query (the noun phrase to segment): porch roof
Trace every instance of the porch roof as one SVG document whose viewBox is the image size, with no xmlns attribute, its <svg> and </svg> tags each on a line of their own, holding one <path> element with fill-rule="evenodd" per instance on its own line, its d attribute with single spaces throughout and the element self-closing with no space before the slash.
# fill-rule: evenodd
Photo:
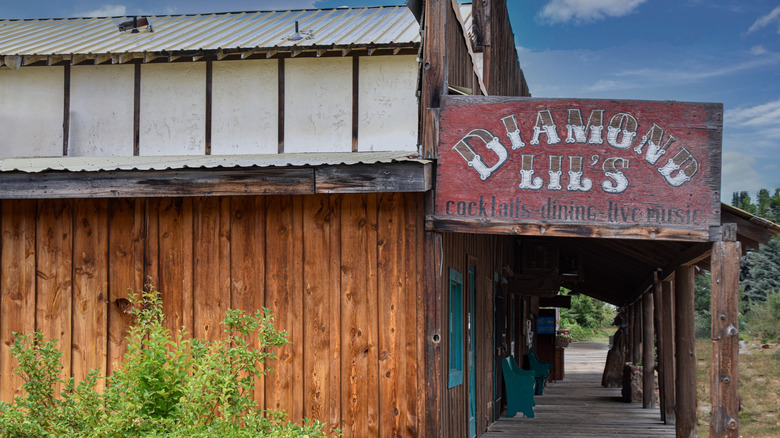
<svg viewBox="0 0 780 438">
<path fill-rule="evenodd" d="M 559 285 L 618 306 L 631 303 L 653 284 L 656 275 L 662 279 L 668 278 L 680 265 L 694 265 L 703 270 L 710 270 L 709 258 L 713 242 L 694 242 L 663 240 L 630 239 L 580 238 L 558 237 L 545 240 L 557 246 L 562 259 L 577 261 L 576 269 L 569 273 L 559 271 L 555 276 Z M 721 204 L 721 224 L 736 224 L 736 239 L 742 243 L 743 252 L 749 249 L 757 249 L 760 243 L 765 243 L 773 236 L 780 233 L 780 226 L 772 222 L 726 204 Z M 519 282 L 516 287 L 524 287 Z"/>
</svg>

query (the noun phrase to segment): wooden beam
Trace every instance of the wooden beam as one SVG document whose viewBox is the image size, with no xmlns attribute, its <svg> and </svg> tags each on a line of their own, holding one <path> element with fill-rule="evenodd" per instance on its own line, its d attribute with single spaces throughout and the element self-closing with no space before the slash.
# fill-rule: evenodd
<svg viewBox="0 0 780 438">
<path fill-rule="evenodd" d="M 417 162 L 405 162 L 386 165 L 368 164 L 362 164 L 320 167 L 315 168 L 316 193 L 356 193 L 373 191 L 386 192 L 426 192 L 432 187 L 431 176 L 431 165 Z"/>
<path fill-rule="evenodd" d="M 750 221 L 737 216 L 726 210 L 721 210 L 721 223 L 733 223 L 737 225 L 737 231 L 739 236 L 743 236 L 751 240 L 762 243 L 767 242 L 772 236 L 767 227 L 751 222 Z"/>
<path fill-rule="evenodd" d="M 641 318 L 640 303 L 636 302 L 629 306 L 629 360 L 626 361 L 636 365 L 641 361 L 641 349 L 639 348 L 641 344 Z"/>
<path fill-rule="evenodd" d="M 662 284 L 656 272 L 653 287 L 653 301 L 654 316 L 653 323 L 655 330 L 655 346 L 658 360 L 656 367 L 658 371 L 660 417 L 665 423 L 664 377 L 662 354 L 663 350 L 664 340 L 661 333 L 661 328 L 666 320 L 663 315 L 662 292 Z"/>
<path fill-rule="evenodd" d="M 551 297 L 539 297 L 539 306 L 543 307 L 571 308 L 571 301 L 572 297 L 567 295 L 558 295 Z"/>
<path fill-rule="evenodd" d="M 206 63 L 206 76 L 205 99 L 205 152 L 204 150 L 205 155 L 211 155 L 212 141 L 212 128 L 213 94 L 213 61 L 209 59 Z"/>
<path fill-rule="evenodd" d="M 713 246 L 711 265 L 711 313 L 712 317 L 711 336 L 712 341 L 710 381 L 712 414 L 710 428 L 710 437 L 739 437 L 738 424 L 739 405 L 738 384 L 739 376 L 738 363 L 739 341 L 738 318 L 739 284 L 741 245 L 736 241 L 716 242 Z"/>
<path fill-rule="evenodd" d="M 133 113 L 133 156 L 140 156 L 140 120 L 141 108 L 140 110 L 141 102 L 141 64 L 137 62 L 134 66 L 134 99 L 133 106 L 134 106 Z"/>
<path fill-rule="evenodd" d="M 80 172 L 51 171 L 37 173 L 5 172 L 0 180 L 0 199 L 123 197 L 192 196 L 271 194 L 351 193 L 380 192 L 425 192 L 431 189 L 431 164 L 419 162 L 399 162 L 395 163 L 364 164 L 315 167 L 270 167 L 195 169 L 152 171 L 114 171 Z"/>
<path fill-rule="evenodd" d="M 64 79 L 63 102 L 63 123 L 62 128 L 63 132 L 62 155 L 67 157 L 69 153 L 70 123 L 71 79 L 71 64 L 64 64 Z"/>
<path fill-rule="evenodd" d="M 18 172 L 6 173 L 0 181 L 0 198 L 9 199 L 90 198 L 121 197 L 205 196 L 251 194 L 305 194 L 314 193 L 314 170 L 305 168 L 282 169 L 274 168 L 242 168 L 240 169 L 212 169 L 149 171 L 62 172 L 46 172 L 30 174 Z"/>
<path fill-rule="evenodd" d="M 352 61 L 352 118 L 351 122 L 352 134 L 352 152 L 358 152 L 359 120 L 359 93 L 360 89 L 359 84 L 360 81 L 359 76 L 359 56 L 354 54 Z"/>
<path fill-rule="evenodd" d="M 675 338 L 674 323 L 675 319 L 674 298 L 674 282 L 670 280 L 668 281 L 662 281 L 662 311 L 663 315 L 659 338 L 663 339 L 659 356 L 662 362 L 663 382 L 664 386 L 663 397 L 664 414 L 663 416 L 665 424 L 672 425 L 676 423 L 675 411 L 676 401 L 675 389 L 676 363 L 674 354 L 675 352 Z"/>
<path fill-rule="evenodd" d="M 690 266 L 680 266 L 675 273 L 675 293 L 676 365 L 676 407 L 675 411 L 677 438 L 696 437 L 696 367 L 694 329 L 694 268 Z"/>
<path fill-rule="evenodd" d="M 425 420 L 422 426 L 423 436 L 437 438 L 441 436 L 442 399 L 443 395 L 442 383 L 443 379 L 441 334 L 442 326 L 441 302 L 442 290 L 442 265 L 443 261 L 442 246 L 442 237 L 439 233 L 425 232 L 424 239 L 424 246 L 425 284 L 424 288 L 425 300 L 425 336 L 423 340 L 425 348 L 425 405 L 418 408 L 425 410 Z"/>
<path fill-rule="evenodd" d="M 277 106 L 277 121 L 278 131 L 277 133 L 278 137 L 277 142 L 278 140 L 277 153 L 284 153 L 285 123 L 285 60 L 281 56 L 278 60 L 277 73 L 278 77 L 277 92 L 277 97 L 278 101 Z"/>
<path fill-rule="evenodd" d="M 654 366 L 655 362 L 654 353 L 654 323 L 653 319 L 654 309 L 654 293 L 652 289 L 643 295 L 642 308 L 642 339 L 643 387 L 643 408 L 650 408 L 654 407 L 652 399 L 654 391 Z"/>
<path fill-rule="evenodd" d="M 709 257 L 712 247 L 711 243 L 705 242 L 693 245 L 687 249 L 682 251 L 668 264 L 664 268 L 661 273 L 659 278 L 666 280 L 670 278 L 675 274 L 676 270 L 679 266 L 692 266 L 701 261 Z"/>
<path fill-rule="evenodd" d="M 426 116 L 427 110 L 431 108 L 439 108 L 441 96 L 446 93 L 448 78 L 446 35 L 448 10 L 449 2 L 445 0 L 427 0 L 425 4 L 423 29 L 422 66 L 422 74 L 420 108 L 421 112 L 420 117 L 423 122 L 421 132 L 422 152 L 423 158 L 435 158 L 438 141 L 428 141 L 431 137 L 429 131 L 434 126 Z"/>
<path fill-rule="evenodd" d="M 670 228 L 660 229 L 655 227 L 639 226 L 614 226 L 575 224 L 551 224 L 540 222 L 517 223 L 508 221 L 465 219 L 428 215 L 426 219 L 426 229 L 430 231 L 441 231 L 467 233 L 517 235 L 555 237 L 590 237 L 623 239 L 660 240 L 706 242 L 709 238 L 709 229 L 674 229 Z"/>
</svg>

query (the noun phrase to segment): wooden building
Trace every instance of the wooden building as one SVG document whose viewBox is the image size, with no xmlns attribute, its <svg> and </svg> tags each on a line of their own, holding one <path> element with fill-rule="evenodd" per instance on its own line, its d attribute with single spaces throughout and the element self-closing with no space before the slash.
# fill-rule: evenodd
<svg viewBox="0 0 780 438">
<path fill-rule="evenodd" d="M 664 385 L 664 415 L 687 437 L 695 410 L 695 363 L 692 356 L 692 278 L 695 265 L 712 266 L 714 326 L 723 332 L 712 353 L 723 364 L 713 376 L 713 434 L 736 433 L 736 338 L 736 293 L 740 245 L 765 241 L 778 227 L 719 204 L 721 107 L 714 105 L 674 106 L 668 117 L 701 110 L 687 128 L 647 125 L 644 103 L 626 103 L 618 119 L 616 136 L 647 132 L 652 144 L 666 150 L 672 134 L 706 133 L 696 153 L 697 171 L 685 172 L 691 160 L 683 155 L 666 177 L 698 175 L 686 207 L 658 209 L 655 223 L 629 221 L 654 194 L 646 189 L 634 200 L 629 192 L 599 221 L 569 198 L 521 192 L 494 204 L 491 186 L 474 198 L 457 198 L 459 179 L 481 188 L 475 166 L 466 167 L 492 139 L 479 134 L 506 128 L 480 162 L 486 181 L 508 181 L 517 186 L 528 162 L 515 148 L 512 126 L 528 140 L 535 125 L 550 144 L 556 132 L 565 137 L 564 123 L 553 129 L 545 118 L 551 101 L 532 100 L 519 65 L 504 1 L 426 0 L 403 6 L 191 15 L 0 21 L 0 231 L 0 399 L 9 401 L 20 388 L 9 353 L 12 333 L 39 330 L 60 341 L 67 373 L 79 380 L 92 367 L 110 374 L 124 354 L 123 334 L 131 322 L 118 302 L 150 280 L 161 290 L 170 328 L 186 325 L 195 336 L 211 339 L 221 336 L 218 323 L 227 309 L 270 307 L 293 343 L 281 350 L 275 373 L 259 381 L 255 396 L 260 405 L 285 409 L 292 419 L 316 418 L 342 430 L 345 436 L 478 437 L 501 413 L 505 401 L 499 361 L 509 353 L 518 360 L 544 340 L 534 327 L 540 306 L 561 304 L 555 294 L 562 285 L 619 306 L 647 329 L 631 343 L 633 351 L 653 337 L 648 317 L 678 317 L 674 326 L 664 319 L 657 330 Z M 597 164 L 614 175 L 643 165 L 617 160 L 565 161 L 539 154 L 552 173 Z M 506 105 L 514 121 L 489 111 L 472 129 L 458 112 L 484 108 Z M 522 215 L 531 200 L 551 201 L 546 218 Z M 586 114 L 603 103 L 564 102 Z M 585 132 L 599 124 L 568 119 Z M 608 188 L 619 189 L 621 180 L 611 177 Z M 680 196 L 666 186 L 659 196 Z M 531 106 L 533 121 L 519 116 Z"/>
</svg>

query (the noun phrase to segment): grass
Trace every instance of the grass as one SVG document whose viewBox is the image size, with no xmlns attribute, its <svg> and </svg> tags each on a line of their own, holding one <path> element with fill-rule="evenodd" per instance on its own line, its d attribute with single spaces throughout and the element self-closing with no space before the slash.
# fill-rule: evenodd
<svg viewBox="0 0 780 438">
<path fill-rule="evenodd" d="M 746 352 L 741 352 L 739 356 L 739 380 L 742 409 L 739 415 L 739 433 L 741 437 L 752 437 L 759 438 L 780 436 L 780 406 L 778 400 L 780 392 L 780 344 L 769 344 L 770 348 L 763 348 L 759 341 L 747 341 L 748 347 Z M 709 382 L 711 341 L 705 339 L 696 341 L 697 373 L 697 401 L 698 407 L 697 436 L 709 436 L 710 408 Z"/>
</svg>

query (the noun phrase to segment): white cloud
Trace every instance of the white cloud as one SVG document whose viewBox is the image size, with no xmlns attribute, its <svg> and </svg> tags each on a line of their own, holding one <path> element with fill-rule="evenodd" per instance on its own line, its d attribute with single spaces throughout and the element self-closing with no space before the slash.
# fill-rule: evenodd
<svg viewBox="0 0 780 438">
<path fill-rule="evenodd" d="M 765 139 L 780 140 L 780 98 L 773 101 L 758 105 L 727 110 L 724 115 L 724 120 L 732 127 L 748 129 L 752 135 Z"/>
<path fill-rule="evenodd" d="M 609 17 L 618 17 L 627 15 L 631 13 L 646 0 L 550 0 L 536 16 L 542 21 L 551 24 L 573 22 L 579 23 L 588 22 L 599 21 Z"/>
<path fill-rule="evenodd" d="M 768 53 L 767 49 L 765 48 L 761 45 L 756 45 L 751 48 L 751 53 L 758 56 L 763 55 Z"/>
<path fill-rule="evenodd" d="M 89 11 L 77 13 L 75 16 L 84 17 L 104 17 L 125 16 L 127 9 L 125 5 L 114 5 L 106 4 L 96 9 Z"/>
<path fill-rule="evenodd" d="M 780 22 L 780 6 L 778 6 L 769 13 L 759 18 L 752 24 L 748 30 L 748 34 L 749 33 L 759 30 L 775 22 Z M 777 31 L 780 32 L 780 27 Z"/>
<path fill-rule="evenodd" d="M 766 188 L 761 174 L 756 170 L 755 157 L 736 151 L 726 151 L 723 155 L 721 201 L 730 203 L 733 192 L 747 191 L 751 193 L 755 193 L 762 188 Z"/>
</svg>

